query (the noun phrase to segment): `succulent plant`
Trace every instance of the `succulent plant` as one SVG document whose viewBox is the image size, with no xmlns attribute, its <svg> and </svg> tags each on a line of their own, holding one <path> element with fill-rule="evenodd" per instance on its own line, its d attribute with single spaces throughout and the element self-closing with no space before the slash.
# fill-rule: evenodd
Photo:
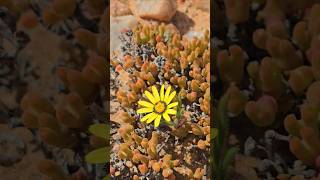
<svg viewBox="0 0 320 180">
<path fill-rule="evenodd" d="M 101 118 L 104 113 L 101 109 L 105 106 L 106 98 L 105 88 L 108 81 L 108 47 L 109 28 L 107 25 L 109 1 L 97 0 L 87 0 L 83 1 L 69 0 L 36 1 L 20 0 L 0 0 L 0 7 L 5 17 L 2 30 L 6 32 L 5 38 L 15 45 L 14 49 L 18 49 L 12 57 L 12 62 L 26 63 L 32 66 L 36 64 L 37 68 L 31 72 L 38 75 L 35 82 L 22 76 L 21 80 L 26 82 L 26 86 L 17 99 L 20 103 L 22 125 L 30 128 L 36 138 L 37 151 L 42 149 L 47 159 L 37 162 L 39 171 L 45 175 L 45 179 L 77 180 L 91 178 L 93 174 L 90 169 L 85 166 L 84 156 L 90 145 L 98 150 L 87 155 L 88 162 L 95 156 L 94 152 L 102 153 L 102 159 L 108 157 L 106 149 L 110 145 L 101 137 L 103 133 L 107 135 L 108 131 L 88 137 L 88 128 L 96 132 L 97 127 L 96 123 L 105 121 L 105 117 Z M 52 50 L 43 48 L 42 46 L 48 35 L 59 36 L 56 40 L 57 44 L 45 41 L 46 46 L 58 50 L 53 53 L 55 57 L 51 58 L 50 63 L 45 62 L 45 64 L 52 67 L 44 70 L 42 62 L 37 65 L 37 58 L 42 58 L 43 54 L 38 52 L 37 48 L 28 46 L 30 41 L 32 46 L 36 44 L 46 54 Z M 62 165 L 55 150 L 65 149 L 74 152 L 80 157 L 75 167 L 80 169 L 75 172 Z M 20 61 L 21 50 L 26 50 L 30 56 Z M 55 73 L 49 79 L 57 82 L 50 82 L 53 86 L 47 88 L 47 77 L 51 73 Z M 45 83 L 39 83 L 37 79 L 46 79 Z M 34 54 L 40 55 L 34 58 Z M 52 88 L 48 94 L 48 88 Z M 39 39 L 41 44 L 37 44 Z M 96 158 L 100 160 L 101 156 Z"/>
<path fill-rule="evenodd" d="M 123 33 L 128 42 L 133 49 L 129 49 L 123 48 L 121 53 L 111 60 L 111 74 L 114 73 L 117 81 L 122 76 L 128 76 L 127 86 L 116 87 L 115 98 L 121 105 L 121 109 L 129 114 L 131 120 L 124 122 L 124 119 L 115 126 L 119 126 L 118 131 L 121 137 L 121 142 L 117 151 L 111 155 L 128 162 L 132 162 L 139 171 L 139 175 L 146 175 L 153 171 L 159 176 L 170 179 L 176 179 L 176 173 L 180 173 L 174 169 L 179 167 L 178 160 L 172 160 L 175 156 L 175 152 L 169 152 L 165 155 L 159 153 L 159 144 L 163 144 L 163 134 L 161 129 L 168 125 L 169 130 L 166 134 L 180 138 L 184 138 L 191 134 L 197 136 L 198 140 L 195 143 L 196 147 L 204 151 L 209 149 L 210 145 L 210 122 L 202 119 L 209 119 L 210 109 L 210 64 L 209 41 L 209 32 L 205 32 L 205 36 L 201 39 L 196 38 L 192 40 L 186 38 L 182 38 L 181 35 L 164 24 L 157 25 L 139 25 Z M 201 178 L 204 174 L 202 169 L 195 170 L 195 178 Z M 144 133 L 138 133 L 140 129 L 147 129 L 151 128 L 152 133 L 148 135 Z M 188 120 L 190 111 L 194 114 L 195 122 Z M 190 106 L 195 110 L 186 109 L 186 106 Z M 161 123 L 163 119 L 165 123 Z"/>
<path fill-rule="evenodd" d="M 101 163 L 108 163 L 109 161 L 109 147 L 107 146 L 109 139 L 109 128 L 107 124 L 94 124 L 89 127 L 89 131 L 95 136 L 92 137 L 96 139 L 95 141 L 91 141 L 91 144 L 94 146 L 99 146 L 104 145 L 104 147 L 100 147 L 88 153 L 85 157 L 85 161 L 89 163 L 96 163 L 94 164 Z M 108 176 L 107 176 L 103 178 L 105 179 L 103 180 L 108 179 Z M 97 139 L 101 139 L 100 141 Z"/>
<path fill-rule="evenodd" d="M 287 151 L 291 151 L 290 161 L 296 158 L 306 164 L 306 170 L 315 171 L 311 176 L 293 174 L 287 164 L 269 175 L 276 177 L 278 172 L 278 179 L 294 179 L 305 178 L 314 179 L 318 178 L 317 162 L 319 155 L 319 108 L 320 102 L 318 96 L 320 86 L 319 81 L 319 50 L 320 42 L 318 37 L 319 29 L 319 1 L 277 1 L 273 0 L 253 1 L 243 0 L 239 1 L 225 0 L 224 3 L 215 2 L 217 5 L 215 14 L 222 13 L 227 17 L 220 16 L 215 22 L 220 25 L 215 32 L 214 37 L 216 55 L 213 59 L 214 67 L 214 85 L 215 89 L 214 104 L 223 105 L 224 116 L 216 116 L 215 122 L 219 132 L 215 140 L 215 177 L 222 179 L 231 176 L 222 166 L 228 145 L 226 137 L 229 131 L 225 129 L 230 121 L 232 132 L 241 139 L 239 143 L 243 143 L 244 136 L 255 139 L 256 131 L 245 132 L 237 127 L 251 122 L 260 132 L 266 135 L 272 131 L 282 134 L 286 130 L 288 134 L 280 138 L 283 144 L 288 141 L 288 147 Z M 275 161 L 274 155 L 287 150 L 285 149 L 275 152 L 273 141 L 266 147 L 268 156 L 267 160 Z M 264 170 L 256 170 L 258 178 L 266 178 Z M 265 160 L 260 154 L 248 153 L 258 159 Z M 268 140 L 262 141 L 268 145 Z M 237 173 L 244 173 L 239 169 Z M 202 142 L 198 146 L 203 147 Z M 227 166 L 229 170 L 233 168 Z M 234 149 L 232 154 L 236 153 Z M 284 161 L 289 159 L 285 157 Z M 223 123 L 221 121 L 228 121 Z"/>
</svg>

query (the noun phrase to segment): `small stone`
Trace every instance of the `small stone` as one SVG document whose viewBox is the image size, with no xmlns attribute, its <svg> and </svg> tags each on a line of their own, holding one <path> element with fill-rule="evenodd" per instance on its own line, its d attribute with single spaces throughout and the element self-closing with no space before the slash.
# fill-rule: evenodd
<svg viewBox="0 0 320 180">
<path fill-rule="evenodd" d="M 132 166 L 134 167 L 132 168 L 134 173 L 138 173 L 138 168 L 136 166 Z"/>
<path fill-rule="evenodd" d="M 176 12 L 177 8 L 176 0 L 129 0 L 129 7 L 132 13 L 136 16 L 145 19 L 151 19 L 161 21 L 166 21 L 166 22 L 170 21 Z"/>
<path fill-rule="evenodd" d="M 126 161 L 126 163 L 125 163 L 127 167 L 131 168 L 132 166 L 133 168 L 133 163 L 130 161 Z"/>
<path fill-rule="evenodd" d="M 113 175 L 115 174 L 115 168 L 111 166 L 110 167 L 110 174 Z"/>
<path fill-rule="evenodd" d="M 166 153 L 167 152 L 163 149 L 161 149 L 159 153 L 160 156 L 164 156 Z"/>
<path fill-rule="evenodd" d="M 115 176 L 119 176 L 120 175 L 120 171 L 116 171 L 115 174 Z"/>
<path fill-rule="evenodd" d="M 74 151 L 70 149 L 65 148 L 60 151 L 60 152 L 63 158 L 67 163 L 68 161 L 68 164 L 72 165 L 76 163 L 75 160 L 75 153 Z"/>
</svg>

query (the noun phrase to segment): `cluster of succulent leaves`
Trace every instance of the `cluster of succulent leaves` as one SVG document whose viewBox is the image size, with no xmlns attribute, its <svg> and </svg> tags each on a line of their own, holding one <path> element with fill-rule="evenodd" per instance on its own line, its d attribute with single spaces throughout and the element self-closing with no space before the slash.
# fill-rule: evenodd
<svg viewBox="0 0 320 180">
<path fill-rule="evenodd" d="M 184 108 L 182 106 L 182 101 L 180 93 L 179 93 L 177 97 L 178 97 L 177 100 L 178 98 L 177 102 L 178 100 L 178 105 L 176 111 L 177 109 L 176 119 L 175 118 L 174 122 L 176 125 L 179 124 L 179 119 L 180 121 L 184 111 Z"/>
<path fill-rule="evenodd" d="M 99 148 L 92 151 L 88 153 L 85 157 L 85 161 L 89 163 L 96 164 L 104 164 L 109 163 L 109 147 L 107 146 L 105 147 Z M 109 142 L 109 134 L 110 126 L 106 124 L 94 124 L 89 127 L 89 132 L 98 137 L 102 138 L 106 140 L 106 142 Z M 107 180 L 109 176 L 105 176 L 103 180 Z"/>
<path fill-rule="evenodd" d="M 220 99 L 219 103 L 218 108 L 214 115 L 216 117 L 214 122 L 214 126 L 218 129 L 214 129 L 211 133 L 211 139 L 213 139 L 213 147 L 215 148 L 211 148 L 211 152 L 213 159 L 213 174 L 215 178 L 215 179 L 220 180 L 228 179 L 229 172 L 232 171 L 231 165 L 233 161 L 235 156 L 239 150 L 238 147 L 228 147 L 227 142 L 228 142 L 229 130 L 229 121 L 227 107 L 228 97 L 229 96 L 225 95 Z"/>
</svg>

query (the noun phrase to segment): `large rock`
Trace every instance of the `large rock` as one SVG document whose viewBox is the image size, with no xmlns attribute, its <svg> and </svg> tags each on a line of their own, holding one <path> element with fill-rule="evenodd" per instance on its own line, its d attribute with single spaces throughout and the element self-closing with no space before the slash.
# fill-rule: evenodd
<svg viewBox="0 0 320 180">
<path fill-rule="evenodd" d="M 208 0 L 193 0 L 192 2 L 195 6 L 197 8 L 207 12 L 210 12 L 210 1 Z"/>
<path fill-rule="evenodd" d="M 132 13 L 136 16 L 145 19 L 151 19 L 161 21 L 166 21 L 166 22 L 170 21 L 176 12 L 177 8 L 176 0 L 129 0 L 129 7 Z"/>
<path fill-rule="evenodd" d="M 127 1 L 113 0 L 110 3 L 110 15 L 113 16 L 121 16 L 130 15 L 131 13 L 131 12 L 128 6 L 128 2 Z"/>
<path fill-rule="evenodd" d="M 138 23 L 138 22 L 135 16 L 131 15 L 128 16 L 110 17 L 110 53 L 111 55 L 114 51 L 118 51 L 120 48 L 121 42 L 119 38 L 120 34 L 126 29 L 132 28 L 136 26 Z"/>
</svg>

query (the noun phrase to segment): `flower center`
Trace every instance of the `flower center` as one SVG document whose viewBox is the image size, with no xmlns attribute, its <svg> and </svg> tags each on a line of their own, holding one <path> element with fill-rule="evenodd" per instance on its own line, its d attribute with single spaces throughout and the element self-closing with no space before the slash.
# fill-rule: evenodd
<svg viewBox="0 0 320 180">
<path fill-rule="evenodd" d="M 156 103 L 154 107 L 154 108 L 157 114 L 158 113 L 163 113 L 165 110 L 166 106 L 164 102 L 160 101 Z"/>
</svg>

